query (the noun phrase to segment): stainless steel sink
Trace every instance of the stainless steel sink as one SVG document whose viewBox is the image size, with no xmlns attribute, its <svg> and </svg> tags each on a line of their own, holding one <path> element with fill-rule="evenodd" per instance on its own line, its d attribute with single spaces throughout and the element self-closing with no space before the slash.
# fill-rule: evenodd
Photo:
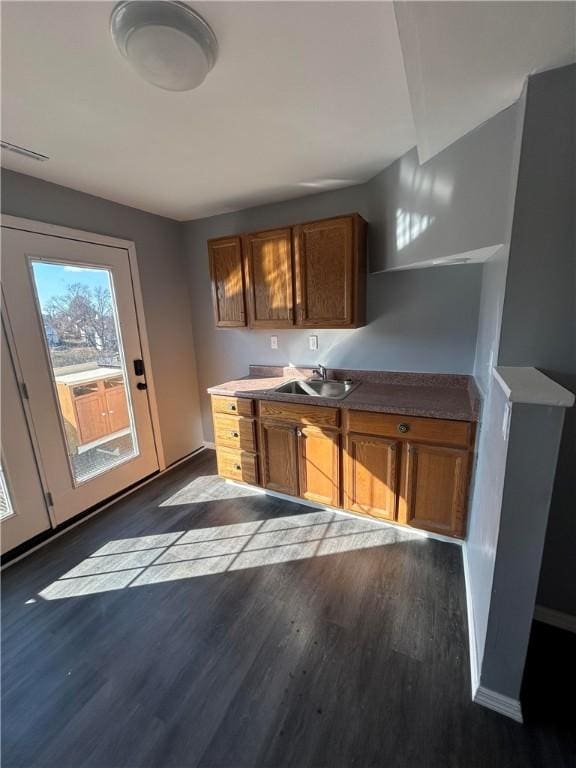
<svg viewBox="0 0 576 768">
<path fill-rule="evenodd" d="M 277 387 L 274 391 L 280 394 L 298 395 L 312 397 L 317 397 L 335 399 L 343 399 L 358 385 L 348 381 L 344 381 L 313 379 L 305 380 L 293 380 Z"/>
</svg>

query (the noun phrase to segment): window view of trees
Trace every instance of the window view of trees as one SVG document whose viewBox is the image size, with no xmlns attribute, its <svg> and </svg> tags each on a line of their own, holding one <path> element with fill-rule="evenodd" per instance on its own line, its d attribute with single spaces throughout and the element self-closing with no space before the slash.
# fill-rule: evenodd
<svg viewBox="0 0 576 768">
<path fill-rule="evenodd" d="M 54 366 L 58 367 L 94 361 L 101 365 L 118 365 L 118 340 L 116 334 L 111 293 L 105 286 L 90 287 L 81 283 L 73 283 L 68 285 L 63 293 L 52 297 L 44 306 L 43 317 L 47 340 Z"/>
</svg>

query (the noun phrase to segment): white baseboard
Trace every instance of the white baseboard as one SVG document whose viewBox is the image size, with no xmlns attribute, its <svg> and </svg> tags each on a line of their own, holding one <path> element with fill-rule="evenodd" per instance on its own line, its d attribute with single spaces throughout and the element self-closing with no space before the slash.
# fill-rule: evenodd
<svg viewBox="0 0 576 768">
<path fill-rule="evenodd" d="M 520 723 L 524 723 L 520 701 L 496 692 L 482 686 L 479 686 L 473 698 L 474 702 L 508 717 Z"/>
<path fill-rule="evenodd" d="M 469 565 L 466 542 L 463 542 L 462 549 L 467 609 L 469 643 L 471 694 L 472 701 L 506 716 L 520 723 L 523 721 L 520 701 L 496 692 L 480 685 L 480 661 L 477 646 L 474 613 L 471 588 Z"/>
<path fill-rule="evenodd" d="M 536 605 L 534 612 L 534 620 L 542 622 L 561 629 L 576 633 L 576 616 L 539 605 Z"/>
<path fill-rule="evenodd" d="M 471 689 L 471 695 L 473 702 L 480 686 L 480 670 L 477 646 L 472 596 L 471 590 L 469 566 L 467 551 L 467 543 L 463 542 L 462 547 L 463 565 L 465 585 L 467 616 L 469 644 L 470 671 Z"/>
</svg>

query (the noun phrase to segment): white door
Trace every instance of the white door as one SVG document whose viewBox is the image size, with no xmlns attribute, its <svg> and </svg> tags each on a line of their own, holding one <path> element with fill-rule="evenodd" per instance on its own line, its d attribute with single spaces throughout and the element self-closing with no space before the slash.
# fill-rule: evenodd
<svg viewBox="0 0 576 768">
<path fill-rule="evenodd" d="M 15 374 L 4 330 L 2 324 L 0 365 L 1 369 L 1 410 L 2 452 L 0 470 L 0 540 L 2 553 L 7 552 L 50 528 L 51 524 L 41 483 Z"/>
<path fill-rule="evenodd" d="M 10 328 L 9 340 L 20 371 L 28 400 L 30 418 L 54 519 L 58 524 L 99 503 L 158 470 L 158 460 L 155 446 L 134 296 L 129 255 L 127 249 L 2 227 L 2 278 L 4 305 Z"/>
</svg>

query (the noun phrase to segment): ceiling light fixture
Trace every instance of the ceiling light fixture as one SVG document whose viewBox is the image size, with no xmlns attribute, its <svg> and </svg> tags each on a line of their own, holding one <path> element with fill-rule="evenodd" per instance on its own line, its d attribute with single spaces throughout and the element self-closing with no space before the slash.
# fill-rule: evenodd
<svg viewBox="0 0 576 768">
<path fill-rule="evenodd" d="M 119 51 L 128 61 L 134 70 L 145 80 L 163 89 L 173 91 L 187 91 L 199 86 L 213 67 L 217 57 L 217 40 L 212 30 L 202 17 L 184 3 L 171 0 L 125 0 L 116 5 L 112 13 L 110 24 L 112 37 Z"/>
</svg>

